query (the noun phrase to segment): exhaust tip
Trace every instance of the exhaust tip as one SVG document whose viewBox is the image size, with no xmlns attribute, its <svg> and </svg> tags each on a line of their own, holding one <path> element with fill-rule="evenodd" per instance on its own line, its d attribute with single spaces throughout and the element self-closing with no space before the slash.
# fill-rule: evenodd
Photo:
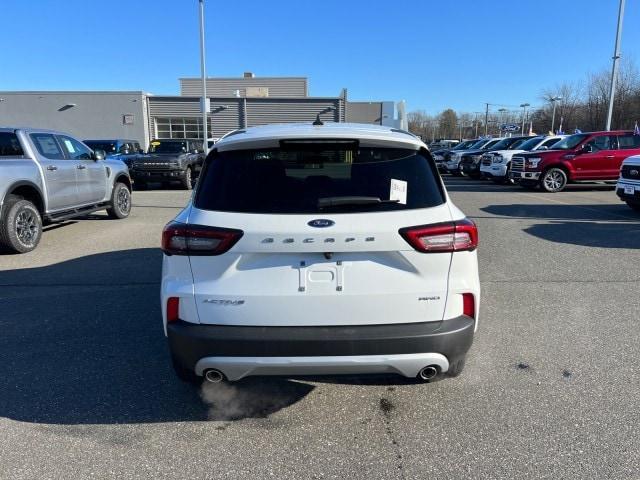
<svg viewBox="0 0 640 480">
<path fill-rule="evenodd" d="M 429 365 L 431 366 L 427 366 L 420 370 L 418 376 L 421 380 L 426 381 L 430 380 L 437 376 L 439 372 L 439 368 L 433 365 Z"/>
<path fill-rule="evenodd" d="M 210 383 L 219 383 L 223 381 L 224 379 L 224 375 L 219 370 L 213 369 L 208 369 L 204 374 L 204 378 Z"/>
</svg>

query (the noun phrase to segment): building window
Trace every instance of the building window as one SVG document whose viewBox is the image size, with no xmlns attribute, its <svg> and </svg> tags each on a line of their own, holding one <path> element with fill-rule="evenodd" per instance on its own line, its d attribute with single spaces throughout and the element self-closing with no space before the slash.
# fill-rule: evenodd
<svg viewBox="0 0 640 480">
<path fill-rule="evenodd" d="M 155 120 L 156 134 L 155 138 L 202 138 L 202 119 L 199 117 L 156 117 Z M 208 131 L 211 132 L 212 124 L 211 118 L 208 118 Z"/>
</svg>

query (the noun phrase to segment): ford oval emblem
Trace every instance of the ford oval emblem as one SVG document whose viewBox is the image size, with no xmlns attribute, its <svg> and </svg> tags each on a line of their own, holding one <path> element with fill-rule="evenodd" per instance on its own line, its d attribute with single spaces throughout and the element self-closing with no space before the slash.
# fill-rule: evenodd
<svg viewBox="0 0 640 480">
<path fill-rule="evenodd" d="M 334 221 L 327 219 L 315 219 L 308 222 L 308 225 L 315 228 L 325 228 L 333 226 L 335 223 Z"/>
</svg>

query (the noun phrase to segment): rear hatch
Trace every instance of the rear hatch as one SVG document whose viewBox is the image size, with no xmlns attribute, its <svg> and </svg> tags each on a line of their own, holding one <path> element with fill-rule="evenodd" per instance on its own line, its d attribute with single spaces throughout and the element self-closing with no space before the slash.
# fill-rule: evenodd
<svg viewBox="0 0 640 480">
<path fill-rule="evenodd" d="M 283 142 L 279 148 L 271 148 L 215 152 L 209 157 L 189 215 L 189 224 L 208 228 L 237 230 L 230 249 L 218 255 L 191 255 L 190 260 L 194 281 L 194 293 L 200 321 L 205 324 L 289 326 L 352 325 L 442 321 L 445 308 L 451 252 L 423 253 L 416 251 L 400 233 L 404 228 L 428 224 L 452 224 L 452 218 L 441 183 L 427 152 L 408 148 L 364 147 L 355 142 L 316 142 Z"/>
</svg>

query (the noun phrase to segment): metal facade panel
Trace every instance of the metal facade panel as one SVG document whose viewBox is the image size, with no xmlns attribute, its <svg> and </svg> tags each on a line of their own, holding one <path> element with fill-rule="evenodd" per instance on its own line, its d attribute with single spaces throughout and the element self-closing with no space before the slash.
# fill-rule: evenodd
<svg viewBox="0 0 640 480">
<path fill-rule="evenodd" d="M 382 124 L 382 102 L 348 102 L 347 110 L 346 121 L 351 123 Z"/>
<path fill-rule="evenodd" d="M 313 122 L 319 113 L 322 121 L 331 121 L 335 122 L 344 121 L 342 114 L 341 100 L 337 99 L 309 100 L 279 100 L 255 99 L 247 98 L 247 126 L 252 126 L 277 123 L 306 122 Z"/>
<path fill-rule="evenodd" d="M 272 77 L 255 77 L 251 78 L 207 78 L 207 95 L 211 97 L 225 97 L 234 96 L 234 91 L 239 90 L 241 98 L 247 96 L 247 88 L 264 88 L 268 89 L 268 97 L 273 98 L 280 98 L 284 97 L 295 98 L 307 97 L 307 79 L 303 77 L 284 77 L 280 78 Z M 182 78 L 180 81 L 181 96 L 198 96 L 202 94 L 201 81 L 199 78 Z"/>
</svg>

